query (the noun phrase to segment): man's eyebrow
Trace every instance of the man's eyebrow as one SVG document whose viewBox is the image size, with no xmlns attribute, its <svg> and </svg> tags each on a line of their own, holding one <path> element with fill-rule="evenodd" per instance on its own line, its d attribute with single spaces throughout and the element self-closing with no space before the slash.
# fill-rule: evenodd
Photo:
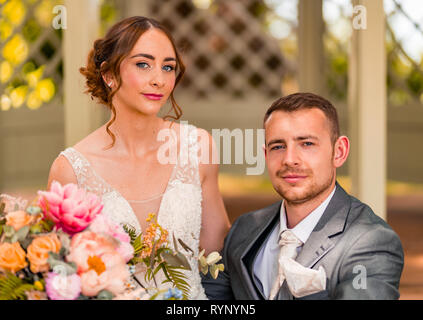
<svg viewBox="0 0 423 320">
<path fill-rule="evenodd" d="M 285 140 L 283 139 L 274 139 L 270 141 L 269 142 L 267 145 L 268 147 L 273 144 L 281 143 L 285 143 Z"/>
<path fill-rule="evenodd" d="M 311 135 L 308 135 L 304 136 L 299 136 L 294 139 L 294 140 L 299 141 L 312 139 L 310 140 L 318 140 L 320 139 L 316 136 Z"/>
<path fill-rule="evenodd" d="M 299 136 L 294 138 L 295 141 L 312 140 L 319 140 L 317 136 L 309 135 L 305 135 L 303 136 Z M 270 140 L 268 144 L 267 145 L 268 147 L 273 144 L 284 143 L 286 143 L 285 139 L 277 138 L 279 139 L 276 139 Z"/>
<path fill-rule="evenodd" d="M 149 54 L 142 53 L 138 53 L 140 54 L 137 54 L 131 57 L 131 59 L 134 58 L 139 57 L 143 57 L 147 58 L 151 60 L 155 60 L 155 57 Z M 176 61 L 176 58 L 171 57 L 167 57 L 163 60 L 166 61 Z"/>
</svg>

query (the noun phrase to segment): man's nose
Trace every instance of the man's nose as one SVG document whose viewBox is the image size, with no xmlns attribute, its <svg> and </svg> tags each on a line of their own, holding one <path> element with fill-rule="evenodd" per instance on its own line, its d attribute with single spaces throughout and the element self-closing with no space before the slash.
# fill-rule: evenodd
<svg viewBox="0 0 423 320">
<path fill-rule="evenodd" d="M 294 146 L 287 146 L 287 147 L 284 153 L 283 159 L 282 161 L 284 165 L 292 167 L 297 166 L 300 164 L 300 157 L 298 153 L 298 152 Z"/>
</svg>

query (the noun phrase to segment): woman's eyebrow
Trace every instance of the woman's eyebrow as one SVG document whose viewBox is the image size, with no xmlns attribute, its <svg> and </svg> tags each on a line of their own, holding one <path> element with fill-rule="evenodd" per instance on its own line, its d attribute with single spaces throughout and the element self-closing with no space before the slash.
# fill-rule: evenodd
<svg viewBox="0 0 423 320">
<path fill-rule="evenodd" d="M 143 57 L 147 58 L 151 60 L 155 60 L 155 57 L 149 54 L 142 53 L 138 53 L 140 54 L 137 54 L 131 57 L 131 59 L 134 58 L 139 57 Z M 171 57 L 167 57 L 163 60 L 166 61 L 175 61 L 176 63 L 176 58 Z"/>
</svg>

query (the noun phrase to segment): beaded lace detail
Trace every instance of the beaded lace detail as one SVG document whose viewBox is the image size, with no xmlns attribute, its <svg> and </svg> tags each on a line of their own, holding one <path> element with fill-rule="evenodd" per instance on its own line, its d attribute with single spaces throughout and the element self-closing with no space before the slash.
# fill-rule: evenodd
<svg viewBox="0 0 423 320">
<path fill-rule="evenodd" d="M 199 242 L 201 225 L 202 201 L 202 192 L 199 174 L 198 153 L 198 138 L 196 128 L 191 125 L 181 124 L 181 132 L 185 131 L 187 135 L 181 135 L 180 144 L 180 150 L 177 162 L 170 177 L 168 184 L 162 198 L 157 218 L 159 224 L 169 232 L 169 238 L 172 239 L 172 234 L 186 243 L 194 252 L 197 257 L 199 253 Z M 100 176 L 94 170 L 86 158 L 74 148 L 68 148 L 59 154 L 66 157 L 72 166 L 78 182 L 78 186 L 96 194 L 101 197 L 104 205 L 103 213 L 109 216 L 111 220 L 122 225 L 129 225 L 134 227 L 140 234 L 141 228 L 134 212 L 128 201 L 116 190 L 112 187 Z M 188 256 L 192 271 L 184 270 L 191 288 L 189 299 L 207 299 L 201 283 L 197 260 Z M 147 286 L 151 285 L 144 282 L 144 274 L 136 277 Z M 156 278 L 158 284 L 164 279 Z M 160 287 L 166 288 L 171 286 L 167 284 Z M 169 245 L 173 247 L 173 241 L 169 241 Z"/>
</svg>

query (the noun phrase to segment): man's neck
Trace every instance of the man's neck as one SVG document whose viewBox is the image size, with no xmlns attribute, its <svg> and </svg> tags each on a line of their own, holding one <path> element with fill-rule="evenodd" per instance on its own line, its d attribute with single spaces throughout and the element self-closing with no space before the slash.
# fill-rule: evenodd
<svg viewBox="0 0 423 320">
<path fill-rule="evenodd" d="M 328 197 L 335 188 L 335 180 L 331 185 L 331 186 L 314 198 L 302 203 L 297 204 L 295 203 L 284 201 L 286 217 L 287 226 L 290 230 L 293 228 L 311 213 L 323 203 Z"/>
</svg>

